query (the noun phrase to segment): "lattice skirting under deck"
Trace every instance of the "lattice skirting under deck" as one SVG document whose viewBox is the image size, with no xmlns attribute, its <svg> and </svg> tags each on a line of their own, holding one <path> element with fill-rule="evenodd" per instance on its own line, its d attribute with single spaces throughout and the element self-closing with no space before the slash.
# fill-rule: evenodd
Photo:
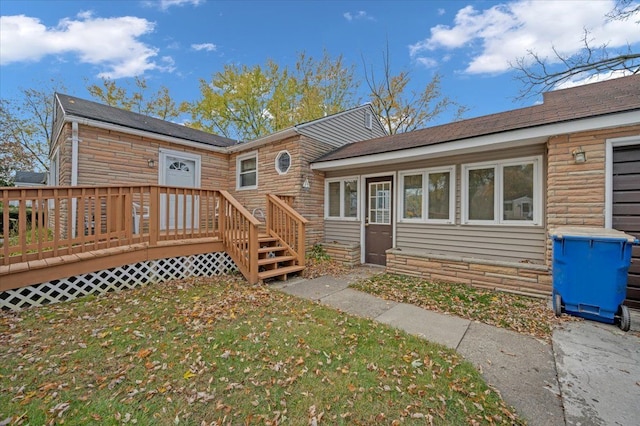
<svg viewBox="0 0 640 426">
<path fill-rule="evenodd" d="M 97 295 L 109 292 L 135 288 L 144 285 L 191 277 L 223 275 L 237 270 L 236 265 L 226 252 L 221 252 L 210 253 L 147 261 L 65 278 L 8 291 L 0 292 L 0 309 L 20 310 L 29 307 L 38 306 L 72 300 L 87 295 Z"/>
</svg>

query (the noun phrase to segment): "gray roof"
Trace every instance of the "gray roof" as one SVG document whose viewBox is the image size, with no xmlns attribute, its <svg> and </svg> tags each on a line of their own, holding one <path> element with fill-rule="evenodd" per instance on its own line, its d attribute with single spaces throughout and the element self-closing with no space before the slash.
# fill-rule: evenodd
<svg viewBox="0 0 640 426">
<path fill-rule="evenodd" d="M 478 136 L 489 135 L 520 129 L 524 129 L 623 112 L 640 111 L 640 75 L 633 75 L 606 81 L 545 93 L 542 104 L 520 109 L 464 120 L 405 133 L 357 142 L 344 146 L 314 161 L 317 162 L 339 160 L 408 149 L 460 140 Z"/>
<path fill-rule="evenodd" d="M 65 114 L 139 130 L 161 135 L 218 147 L 226 147 L 237 144 L 236 140 L 201 131 L 178 124 L 137 113 L 63 94 L 56 93 L 56 97 Z"/>
<path fill-rule="evenodd" d="M 14 182 L 22 183 L 35 184 L 46 184 L 47 173 L 43 172 L 18 171 L 16 171 L 15 175 Z"/>
</svg>

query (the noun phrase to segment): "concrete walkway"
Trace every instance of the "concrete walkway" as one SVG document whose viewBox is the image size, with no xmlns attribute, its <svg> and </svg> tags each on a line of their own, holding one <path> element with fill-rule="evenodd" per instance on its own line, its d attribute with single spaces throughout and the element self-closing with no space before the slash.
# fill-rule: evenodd
<svg viewBox="0 0 640 426">
<path fill-rule="evenodd" d="M 333 307 L 350 314 L 372 319 L 454 349 L 475 365 L 489 384 L 499 391 L 506 403 L 512 405 L 530 425 L 636 425 L 640 416 L 640 339 L 632 333 L 624 333 L 614 326 L 589 321 L 568 323 L 565 327 L 554 332 L 552 345 L 522 334 L 449 315 L 433 312 L 411 305 L 384 300 L 349 288 L 349 284 L 372 275 L 384 272 L 382 268 L 364 266 L 355 268 L 347 275 L 338 277 L 326 276 L 314 279 L 295 278 L 285 282 L 276 282 L 271 286 L 292 295 L 311 300 Z M 632 330 L 640 331 L 640 317 L 633 315 Z"/>
</svg>

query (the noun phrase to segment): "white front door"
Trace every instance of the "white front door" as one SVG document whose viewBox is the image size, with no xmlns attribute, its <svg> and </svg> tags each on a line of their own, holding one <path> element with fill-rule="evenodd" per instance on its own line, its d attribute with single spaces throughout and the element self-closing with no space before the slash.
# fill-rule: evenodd
<svg viewBox="0 0 640 426">
<path fill-rule="evenodd" d="M 200 187 L 200 161 L 199 156 L 194 156 L 186 154 L 161 151 L 160 166 L 160 184 L 168 186 L 192 188 Z M 196 195 L 172 194 L 162 194 L 160 202 L 160 226 L 162 230 L 171 229 L 188 229 L 192 228 L 192 223 L 197 228 L 198 208 L 198 201 Z"/>
</svg>

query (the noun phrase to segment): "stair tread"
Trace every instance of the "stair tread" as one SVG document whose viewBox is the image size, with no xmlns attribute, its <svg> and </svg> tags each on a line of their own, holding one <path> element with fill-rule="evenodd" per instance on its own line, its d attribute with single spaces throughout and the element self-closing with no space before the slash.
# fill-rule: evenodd
<svg viewBox="0 0 640 426">
<path fill-rule="evenodd" d="M 258 260 L 258 265 L 261 266 L 288 261 L 296 259 L 296 256 L 288 255 L 284 256 L 280 256 L 270 257 Z"/>
<path fill-rule="evenodd" d="M 259 279 L 263 280 L 264 279 L 278 276 L 296 272 L 304 270 L 305 268 L 304 266 L 296 265 L 294 266 L 284 267 L 266 271 L 259 272 L 258 275 Z"/>
<path fill-rule="evenodd" d="M 271 247 L 262 247 L 258 249 L 258 253 L 265 253 L 272 252 L 283 251 L 287 250 L 287 248 L 282 246 L 275 246 Z"/>
</svg>

